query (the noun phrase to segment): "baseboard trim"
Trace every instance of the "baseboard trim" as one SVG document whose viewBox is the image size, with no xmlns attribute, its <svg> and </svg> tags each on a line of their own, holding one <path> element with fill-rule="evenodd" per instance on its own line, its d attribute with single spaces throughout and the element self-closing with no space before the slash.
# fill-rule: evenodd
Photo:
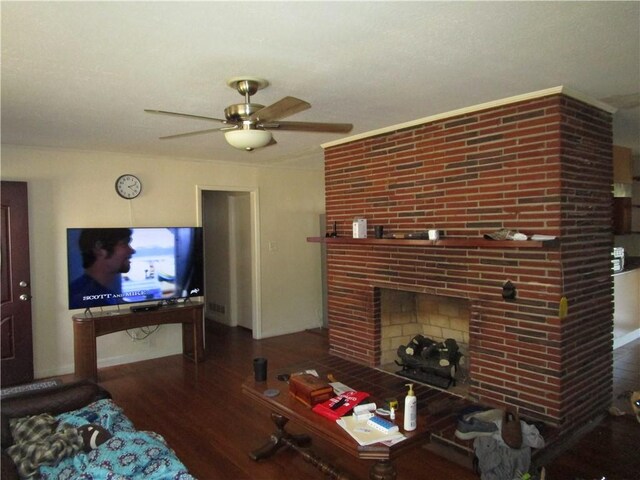
<svg viewBox="0 0 640 480">
<path fill-rule="evenodd" d="M 620 337 L 614 339 L 613 348 L 614 350 L 640 338 L 640 329 L 637 329 L 626 334 Z"/>
</svg>

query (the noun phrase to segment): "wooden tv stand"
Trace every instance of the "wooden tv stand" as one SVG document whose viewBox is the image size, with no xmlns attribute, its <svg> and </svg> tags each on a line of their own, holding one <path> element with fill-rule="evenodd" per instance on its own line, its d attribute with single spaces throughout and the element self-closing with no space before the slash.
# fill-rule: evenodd
<svg viewBox="0 0 640 480">
<path fill-rule="evenodd" d="M 73 315 L 75 377 L 80 378 L 87 378 L 97 381 L 97 360 L 96 337 L 120 331 L 154 325 L 177 323 L 182 323 L 183 355 L 193 362 L 198 363 L 204 360 L 203 325 L 203 302 L 187 302 L 174 305 L 163 306 L 157 310 L 131 313 L 130 309 L 105 312 L 101 312 L 97 315 L 93 315 L 89 312 Z"/>
</svg>

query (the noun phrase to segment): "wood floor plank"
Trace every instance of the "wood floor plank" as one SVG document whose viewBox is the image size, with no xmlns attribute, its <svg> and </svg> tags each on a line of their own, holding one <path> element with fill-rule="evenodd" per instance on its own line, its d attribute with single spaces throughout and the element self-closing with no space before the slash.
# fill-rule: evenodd
<svg viewBox="0 0 640 480">
<path fill-rule="evenodd" d="M 268 460 L 257 462 L 250 459 L 249 452 L 259 447 L 274 430 L 267 410 L 257 406 L 242 394 L 240 385 L 252 372 L 252 358 L 259 356 L 267 357 L 269 376 L 313 358 L 328 361 L 328 336 L 323 331 L 310 331 L 253 341 L 250 331 L 213 324 L 206 332 L 207 351 L 205 362 L 195 365 L 179 355 L 100 369 L 99 380 L 138 428 L 156 431 L 162 435 L 195 477 L 204 480 L 239 480 L 322 479 L 323 475 L 294 452 L 284 450 Z M 634 425 L 630 416 L 620 421 L 607 419 L 591 437 L 585 436 L 587 445 L 577 445 L 552 462 L 547 479 L 638 478 L 639 460 L 616 450 L 623 448 L 635 450 L 640 441 L 640 424 Z M 425 449 L 418 448 L 397 459 L 398 479 L 476 480 L 480 478 L 469 469 Z M 358 479 L 366 479 L 372 462 L 358 461 L 318 439 L 314 439 L 314 451 Z M 349 368 L 362 369 L 362 382 L 379 382 L 391 389 L 397 388 L 399 400 L 403 397 L 405 379 L 392 380 L 388 375 L 379 376 L 373 370 L 355 365 Z M 287 429 L 292 433 L 306 433 L 292 423 Z"/>
</svg>

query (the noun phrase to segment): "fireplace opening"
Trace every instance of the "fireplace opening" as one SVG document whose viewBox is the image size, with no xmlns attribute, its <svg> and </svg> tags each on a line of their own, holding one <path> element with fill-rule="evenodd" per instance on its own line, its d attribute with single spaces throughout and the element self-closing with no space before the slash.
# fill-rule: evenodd
<svg viewBox="0 0 640 480">
<path fill-rule="evenodd" d="M 381 331 L 380 350 L 381 354 L 380 369 L 405 376 L 409 372 L 398 363 L 405 363 L 398 354 L 399 347 L 415 346 L 417 340 L 426 339 L 428 343 L 433 342 L 433 346 L 429 349 L 430 365 L 435 359 L 436 365 L 440 362 L 441 367 L 438 376 L 445 375 L 441 372 L 450 369 L 454 382 L 440 382 L 436 379 L 425 380 L 421 382 L 464 396 L 468 393 L 469 377 L 469 331 L 470 305 L 468 299 L 401 290 L 380 288 L 380 313 Z M 446 351 L 436 352 L 437 347 L 448 346 L 452 344 L 450 339 L 454 340 L 459 352 L 456 369 L 449 368 L 443 359 L 447 358 Z M 412 381 L 421 381 L 412 377 Z"/>
</svg>

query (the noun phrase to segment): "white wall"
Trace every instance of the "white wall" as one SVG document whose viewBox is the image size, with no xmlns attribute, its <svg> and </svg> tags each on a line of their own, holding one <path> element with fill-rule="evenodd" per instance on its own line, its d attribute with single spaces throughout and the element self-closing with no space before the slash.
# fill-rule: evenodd
<svg viewBox="0 0 640 480">
<path fill-rule="evenodd" d="M 322 305 L 319 246 L 306 242 L 306 237 L 319 235 L 317 217 L 324 209 L 323 170 L 311 170 L 241 166 L 221 162 L 212 163 L 101 152 L 30 148 L 2 145 L 1 180 L 26 181 L 28 185 L 35 374 L 37 378 L 73 372 L 73 337 L 71 316 L 78 311 L 67 310 L 66 228 L 88 226 L 131 226 L 200 225 L 197 209 L 199 186 L 226 186 L 259 189 L 260 284 L 261 336 L 265 337 L 298 331 L 319 326 Z M 180 353 L 181 347 L 181 329 L 179 325 L 165 325 L 146 342 L 132 342 L 124 331 L 98 338 L 98 365 L 104 366 Z M 121 200 L 114 191 L 114 181 L 121 173 L 133 173 L 143 181 L 143 195 L 132 201 Z"/>
<path fill-rule="evenodd" d="M 207 191 L 203 193 L 202 206 L 205 241 L 205 288 L 207 305 L 205 314 L 208 318 L 227 325 L 231 325 L 229 305 L 230 294 L 229 285 L 230 272 L 229 251 L 229 196 L 227 192 Z M 225 312 L 216 311 L 208 307 L 212 304 L 225 307 Z"/>
<path fill-rule="evenodd" d="M 232 219 L 231 231 L 232 235 L 230 243 L 234 247 L 231 253 L 230 281 L 233 285 L 230 298 L 230 303 L 232 310 L 232 324 L 244 327 L 253 330 L 253 290 L 252 271 L 253 259 L 251 213 L 251 196 L 245 192 L 244 194 L 236 194 L 230 197 L 230 215 Z"/>
<path fill-rule="evenodd" d="M 258 182 L 269 187 L 260 189 L 261 212 L 261 269 L 263 277 L 271 279 L 262 285 L 262 316 L 270 319 L 268 329 L 263 329 L 264 336 L 290 333 L 289 323 L 297 314 L 312 320 L 317 327 L 322 325 L 321 251 L 319 243 L 309 249 L 312 244 L 307 242 L 308 232 L 316 232 L 315 236 L 319 236 L 318 215 L 324 212 L 324 177 L 318 181 L 323 192 L 319 209 L 316 193 L 319 186 L 312 177 L 300 178 L 295 183 L 271 169 L 267 170 L 263 169 L 258 173 Z M 278 205 L 278 208 L 262 208 L 266 205 Z M 293 282 L 297 285 L 295 289 L 290 288 Z"/>
</svg>

